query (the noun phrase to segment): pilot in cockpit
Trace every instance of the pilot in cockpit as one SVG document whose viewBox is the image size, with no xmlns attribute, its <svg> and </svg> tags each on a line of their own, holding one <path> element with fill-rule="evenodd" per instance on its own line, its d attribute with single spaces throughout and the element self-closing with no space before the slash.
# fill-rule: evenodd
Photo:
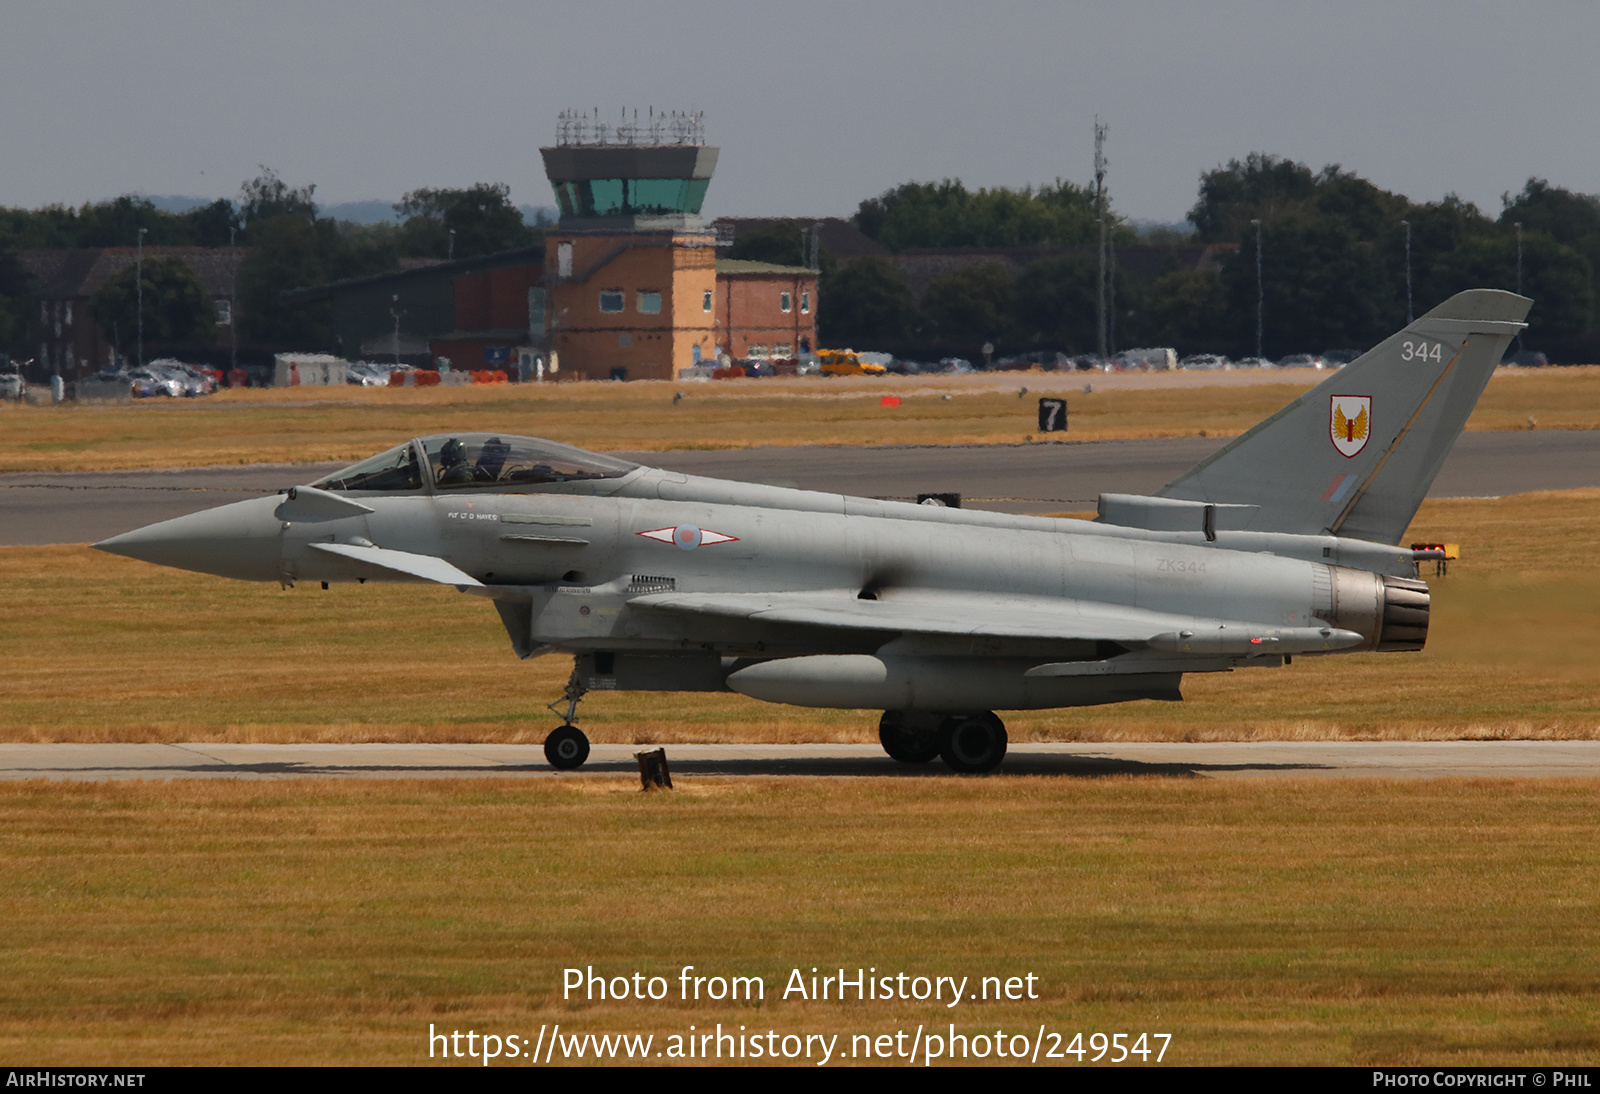
<svg viewBox="0 0 1600 1094">
<path fill-rule="evenodd" d="M 441 486 L 468 484 L 475 481 L 474 469 L 467 461 L 466 447 L 460 439 L 452 437 L 444 443 L 440 451 L 440 464 L 436 483 Z"/>
</svg>

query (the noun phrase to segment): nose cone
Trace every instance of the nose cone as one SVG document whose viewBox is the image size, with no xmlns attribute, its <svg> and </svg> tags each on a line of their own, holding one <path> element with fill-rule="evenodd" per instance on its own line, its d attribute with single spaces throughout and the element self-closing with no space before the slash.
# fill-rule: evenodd
<svg viewBox="0 0 1600 1094">
<path fill-rule="evenodd" d="M 277 579 L 283 524 L 273 513 L 282 499 L 273 496 L 238 502 L 144 527 L 94 544 L 97 549 L 161 565 L 238 579 L 267 581 Z"/>
</svg>

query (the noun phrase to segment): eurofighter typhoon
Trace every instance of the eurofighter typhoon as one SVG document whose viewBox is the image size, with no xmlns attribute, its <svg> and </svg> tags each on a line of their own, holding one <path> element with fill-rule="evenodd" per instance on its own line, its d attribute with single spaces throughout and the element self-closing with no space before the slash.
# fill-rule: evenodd
<svg viewBox="0 0 1600 1094">
<path fill-rule="evenodd" d="M 881 710 L 880 739 L 890 757 L 913 764 L 940 757 L 957 772 L 989 772 L 1002 762 L 1008 738 L 996 710 L 1048 709 L 1146 699 L 1179 700 L 1183 674 L 1287 665 L 1295 655 L 1421 650 L 1428 632 L 1429 592 L 1401 538 L 1532 301 L 1500 290 L 1458 293 L 1150 496 L 1102 494 L 1095 522 L 937 507 L 686 476 L 539 439 L 483 432 L 422 436 L 305 486 L 152 525 L 96 544 L 100 549 L 150 562 L 239 579 L 282 582 L 436 582 L 492 601 L 519 657 L 565 651 L 576 661 L 544 753 L 558 769 L 582 765 L 590 744 L 575 722 L 579 699 L 590 689 L 732 692 L 779 704 Z"/>
</svg>

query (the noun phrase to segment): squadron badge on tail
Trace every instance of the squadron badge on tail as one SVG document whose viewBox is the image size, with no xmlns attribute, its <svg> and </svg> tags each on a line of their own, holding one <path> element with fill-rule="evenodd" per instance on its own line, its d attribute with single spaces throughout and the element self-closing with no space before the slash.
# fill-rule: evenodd
<svg viewBox="0 0 1600 1094">
<path fill-rule="evenodd" d="M 1330 399 L 1330 437 L 1337 450 L 1346 457 L 1354 457 L 1364 449 L 1370 436 L 1371 396 L 1332 395 Z"/>
</svg>

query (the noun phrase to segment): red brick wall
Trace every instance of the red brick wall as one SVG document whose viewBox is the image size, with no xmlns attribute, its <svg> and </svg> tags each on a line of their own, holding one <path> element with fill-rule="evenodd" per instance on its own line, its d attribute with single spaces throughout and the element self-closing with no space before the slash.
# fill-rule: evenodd
<svg viewBox="0 0 1600 1094">
<path fill-rule="evenodd" d="M 802 344 L 815 351 L 816 276 L 799 274 L 738 274 L 718 277 L 716 296 L 716 338 L 721 351 L 735 358 L 746 357 L 750 345 L 790 345 L 792 354 L 801 352 Z M 781 307 L 782 292 L 790 292 L 791 308 L 786 314 Z M 809 310 L 802 313 L 802 294 L 809 293 Z"/>
</svg>

